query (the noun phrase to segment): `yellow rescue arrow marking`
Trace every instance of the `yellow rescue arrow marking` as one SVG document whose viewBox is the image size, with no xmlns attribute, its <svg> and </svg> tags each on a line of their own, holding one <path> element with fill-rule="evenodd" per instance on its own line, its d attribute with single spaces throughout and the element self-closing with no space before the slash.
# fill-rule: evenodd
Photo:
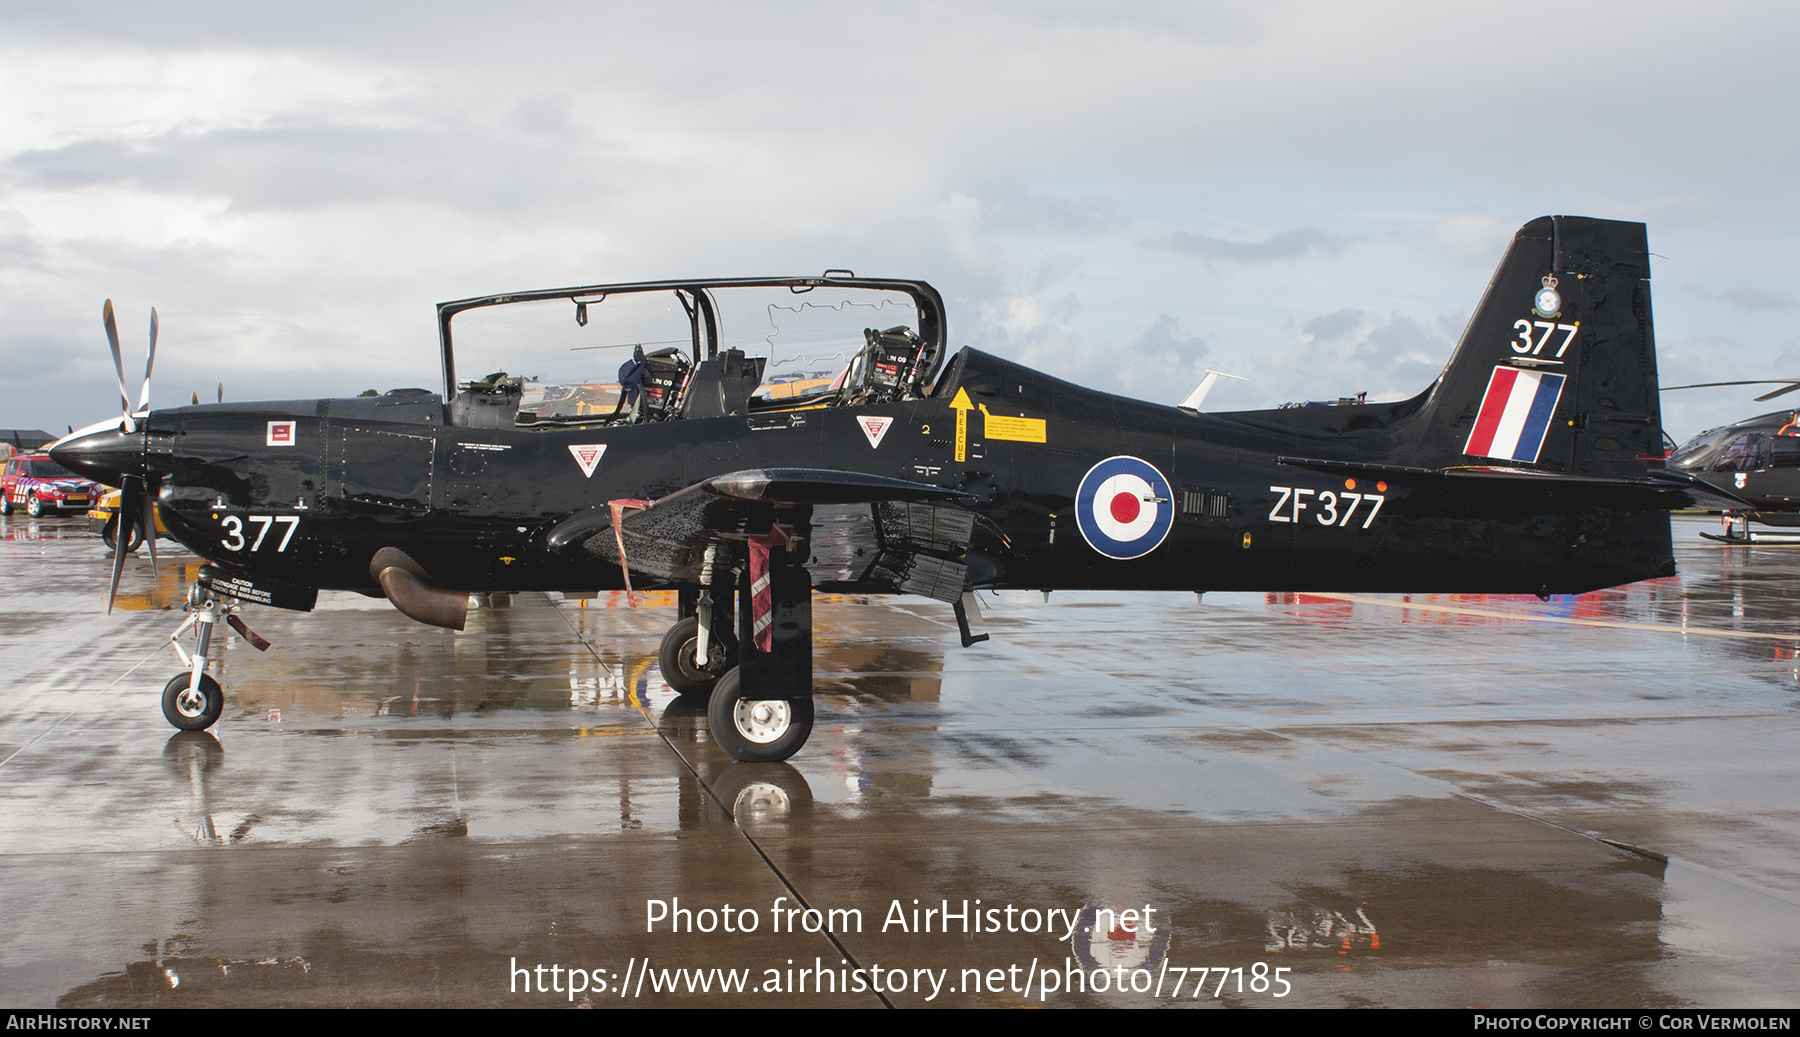
<svg viewBox="0 0 1800 1037">
<path fill-rule="evenodd" d="M 964 389 L 959 387 L 958 392 L 949 405 L 956 411 L 955 459 L 958 463 L 966 461 L 968 412 L 975 407 Z"/>
<path fill-rule="evenodd" d="M 1015 417 L 991 414 L 985 404 L 980 404 L 979 408 L 984 416 L 984 432 L 987 439 L 1040 443 L 1046 443 L 1046 420 L 1026 417 Z"/>
</svg>

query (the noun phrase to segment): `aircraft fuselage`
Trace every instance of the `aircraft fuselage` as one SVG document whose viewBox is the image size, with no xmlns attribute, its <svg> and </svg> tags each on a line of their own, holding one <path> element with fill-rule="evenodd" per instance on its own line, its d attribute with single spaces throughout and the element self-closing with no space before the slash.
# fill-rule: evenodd
<svg viewBox="0 0 1800 1037">
<path fill-rule="evenodd" d="M 1379 430 L 1352 441 L 1320 436 L 1317 447 L 1235 417 L 1199 414 L 1098 393 L 978 353 L 959 386 L 974 407 L 952 407 L 941 390 L 933 398 L 864 407 L 833 407 L 577 430 L 469 429 L 445 425 L 438 395 L 188 407 L 153 412 L 148 424 L 151 462 L 171 474 L 161 498 L 164 520 L 182 543 L 234 573 L 298 587 L 374 590 L 368 560 L 380 547 L 399 546 L 447 588 L 475 591 L 605 590 L 624 586 L 616 561 L 549 550 L 546 532 L 571 514 L 618 499 L 657 499 L 712 476 L 752 469 L 789 468 L 861 471 L 963 491 L 981 516 L 967 554 L 971 587 L 1073 589 L 1575 592 L 1668 573 L 1666 515 L 1630 516 L 1644 550 L 1634 562 L 1583 551 L 1583 516 L 1499 491 L 1472 494 L 1432 483 L 1324 472 L 1276 462 L 1279 456 L 1335 453 L 1344 464 L 1388 454 L 1398 433 Z M 1096 464 L 1118 457 L 1140 460 L 1166 479 L 1171 521 L 1132 542 L 1084 531 L 1077 491 Z M 813 568 L 816 587 L 847 591 L 892 591 L 821 563 Z M 1391 406 L 1333 408 L 1377 421 Z"/>
</svg>

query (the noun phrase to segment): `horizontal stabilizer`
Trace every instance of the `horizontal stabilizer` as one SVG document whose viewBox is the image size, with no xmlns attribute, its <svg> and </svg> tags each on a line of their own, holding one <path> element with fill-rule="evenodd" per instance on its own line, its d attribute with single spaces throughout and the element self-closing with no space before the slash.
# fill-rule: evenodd
<svg viewBox="0 0 1800 1037">
<path fill-rule="evenodd" d="M 1598 506 L 1620 511 L 1653 511 L 1692 508 L 1711 510 L 1756 510 L 1752 503 L 1688 474 L 1668 469 L 1648 469 L 1642 477 L 1616 477 L 1571 475 L 1541 470 L 1498 466 L 1459 466 L 1436 469 L 1284 456 L 1276 458 L 1279 464 L 1326 473 L 1385 480 L 1422 489 L 1435 482 L 1438 486 L 1461 485 L 1467 489 L 1484 484 L 1493 489 L 1566 494 L 1572 507 Z"/>
</svg>

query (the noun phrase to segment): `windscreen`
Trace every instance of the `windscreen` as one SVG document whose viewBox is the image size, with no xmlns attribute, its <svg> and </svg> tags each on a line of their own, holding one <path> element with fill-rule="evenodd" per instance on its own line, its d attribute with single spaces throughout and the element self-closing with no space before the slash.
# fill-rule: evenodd
<svg viewBox="0 0 1800 1037">
<path fill-rule="evenodd" d="M 518 410 L 543 418 L 605 415 L 613 412 L 619 401 L 619 371 L 640 348 L 646 355 L 671 349 L 690 359 L 694 351 L 690 321 L 680 298 L 671 290 L 518 302 L 474 309 L 455 315 L 451 327 L 458 377 L 466 382 L 501 373 L 519 379 L 523 393 Z"/>
</svg>

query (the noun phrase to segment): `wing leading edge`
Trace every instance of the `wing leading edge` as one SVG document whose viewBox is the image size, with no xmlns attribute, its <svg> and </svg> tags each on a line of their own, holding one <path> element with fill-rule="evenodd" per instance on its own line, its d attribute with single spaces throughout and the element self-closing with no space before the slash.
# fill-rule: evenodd
<svg viewBox="0 0 1800 1037">
<path fill-rule="evenodd" d="M 959 491 L 871 474 L 836 470 L 783 468 L 739 471 L 709 478 L 653 501 L 618 501 L 589 508 L 556 524 L 546 538 L 552 551 L 606 558 L 655 583 L 704 584 L 707 571 L 744 565 L 750 540 L 767 537 L 775 526 L 807 525 L 808 568 L 815 586 L 915 593 L 954 603 L 965 589 L 967 547 L 973 535 L 977 514 L 959 506 L 969 498 Z"/>
</svg>

